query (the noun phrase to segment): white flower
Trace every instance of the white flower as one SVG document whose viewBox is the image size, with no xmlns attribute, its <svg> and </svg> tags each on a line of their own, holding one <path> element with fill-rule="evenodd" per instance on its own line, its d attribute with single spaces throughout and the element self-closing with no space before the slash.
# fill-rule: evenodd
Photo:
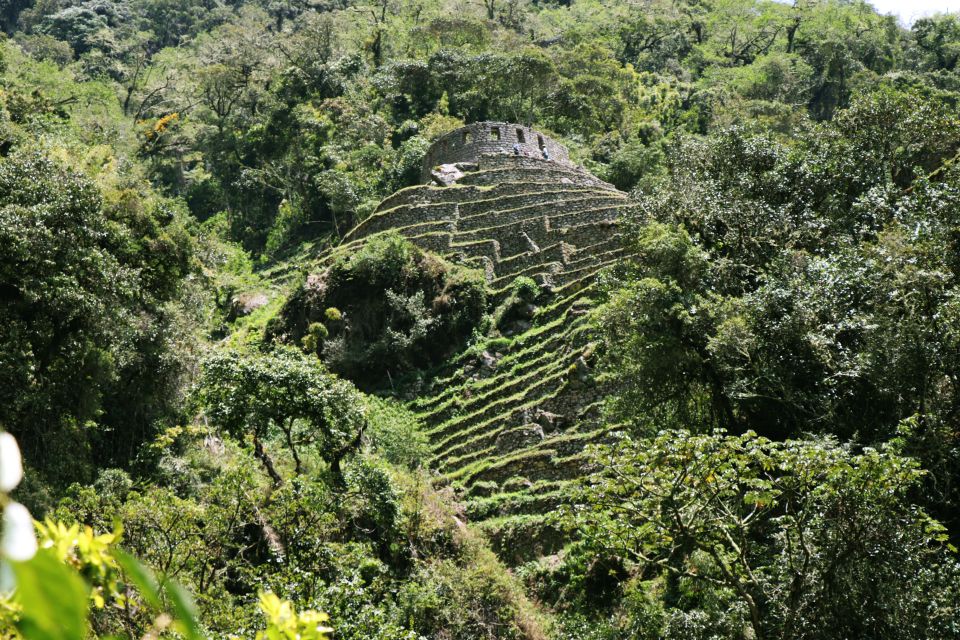
<svg viewBox="0 0 960 640">
<path fill-rule="evenodd" d="M 14 489 L 19 483 L 23 476 L 22 460 L 19 448 L 15 438 L 6 431 L 0 434 L 0 491 L 8 493 Z"/>
<path fill-rule="evenodd" d="M 33 520 L 28 510 L 22 504 L 11 502 L 4 508 L 3 521 L 2 552 L 5 557 L 14 561 L 26 561 L 32 558 L 36 552 L 38 547 Z"/>
</svg>

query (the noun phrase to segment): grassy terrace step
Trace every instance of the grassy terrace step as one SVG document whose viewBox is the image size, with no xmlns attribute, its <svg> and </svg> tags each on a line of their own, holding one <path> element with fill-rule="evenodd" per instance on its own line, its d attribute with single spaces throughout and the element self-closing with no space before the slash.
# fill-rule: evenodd
<svg viewBox="0 0 960 640">
<path fill-rule="evenodd" d="M 539 495 L 551 493 L 570 486 L 571 480 L 539 480 L 533 481 L 523 476 L 515 476 L 500 484 L 492 483 L 488 485 L 475 485 L 467 491 L 463 500 L 464 504 L 475 502 L 482 503 L 489 500 L 496 501 L 499 496 L 508 496 L 516 494 L 531 495 Z M 495 491 L 490 492 L 495 487 Z"/>
<path fill-rule="evenodd" d="M 428 233 L 408 236 L 402 233 L 409 240 L 421 248 L 442 255 L 450 255 L 449 247 L 452 240 L 453 234 L 449 232 L 432 232 Z"/>
<path fill-rule="evenodd" d="M 628 251 L 630 247 L 627 247 L 626 239 L 624 235 L 619 233 L 613 233 L 600 241 L 589 245 L 577 246 L 575 254 L 588 254 L 603 253 L 614 248 L 622 248 Z"/>
<path fill-rule="evenodd" d="M 475 220 L 493 216 L 497 213 L 520 209 L 537 204 L 544 206 L 590 197 L 622 203 L 622 199 L 605 192 L 598 190 L 578 188 L 580 189 L 562 189 L 554 191 L 541 191 L 500 196 L 474 200 L 463 200 L 459 202 L 461 223 L 466 225 L 465 229 L 476 228 L 479 223 Z"/>
<path fill-rule="evenodd" d="M 584 278 L 593 276 L 600 270 L 614 264 L 618 261 L 621 254 L 614 252 L 609 252 L 616 255 L 607 257 L 601 262 L 594 264 L 586 265 L 576 269 L 567 270 L 557 275 L 554 279 L 555 286 L 562 287 L 569 283 L 576 282 L 581 282 Z"/>
<path fill-rule="evenodd" d="M 574 428 L 546 437 L 541 441 L 505 454 L 497 451 L 494 447 L 490 447 L 472 452 L 468 455 L 447 461 L 439 467 L 440 472 L 452 477 L 458 470 L 476 465 L 483 466 L 488 459 L 542 450 L 549 450 L 556 456 L 561 458 L 578 454 L 587 444 L 603 440 L 612 429 L 608 427 L 598 427 L 585 423 L 581 423 Z"/>
<path fill-rule="evenodd" d="M 449 245 L 449 252 L 456 253 L 469 257 L 484 257 L 491 261 L 492 265 L 497 265 L 500 261 L 500 245 L 496 240 L 488 239 L 477 239 L 479 240 L 462 241 L 451 241 Z M 459 238 L 455 234 L 453 238 Z"/>
<path fill-rule="evenodd" d="M 482 257 L 490 260 L 494 274 L 491 282 L 497 295 L 499 289 L 505 289 L 517 276 L 541 273 L 559 274 L 564 276 L 563 281 L 568 281 L 569 266 L 565 271 L 562 263 L 554 260 L 541 263 L 536 262 L 525 268 L 505 272 L 497 267 L 504 264 L 514 265 L 533 259 L 539 254 L 528 252 L 519 253 L 508 258 L 501 258 L 498 252 L 498 242 L 488 239 L 480 239 L 463 242 L 453 241 L 459 236 L 448 231 L 430 231 L 407 236 L 406 229 L 401 229 L 401 234 L 426 249 L 448 256 L 457 252 L 468 258 Z M 444 223 L 431 223 L 422 225 L 415 225 L 409 229 L 419 231 L 430 228 L 442 230 Z M 577 270 L 572 279 L 578 278 L 585 273 Z"/>
<path fill-rule="evenodd" d="M 555 336 L 555 342 L 564 353 L 557 354 L 557 350 L 548 348 L 533 352 L 533 364 L 524 363 L 502 376 L 482 380 L 494 380 L 491 384 L 482 386 L 471 384 L 464 384 L 463 389 L 469 389 L 469 396 L 464 400 L 460 394 L 448 398 L 441 404 L 433 406 L 419 416 L 436 425 L 434 433 L 434 451 L 438 456 L 450 452 L 442 448 L 447 444 L 447 439 L 436 441 L 440 436 L 440 430 L 455 424 L 466 427 L 470 420 L 478 416 L 478 412 L 489 407 L 499 399 L 516 396 L 518 387 L 531 387 L 544 380 L 554 372 L 567 368 L 579 358 L 588 343 L 585 339 L 590 336 L 585 327 L 581 327 L 581 331 L 567 332 Z"/>
<path fill-rule="evenodd" d="M 433 466 L 443 473 L 448 479 L 455 480 L 463 476 L 482 472 L 485 468 L 492 466 L 490 460 L 502 460 L 519 456 L 521 466 L 514 475 L 524 475 L 526 472 L 522 465 L 526 463 L 526 458 L 540 451 L 549 450 L 553 458 L 561 458 L 579 453 L 586 444 L 604 440 L 611 429 L 604 427 L 598 428 L 594 420 L 581 420 L 576 426 L 563 431 L 548 434 L 541 440 L 511 451 L 504 451 L 496 446 L 496 437 L 515 426 L 507 422 L 481 432 L 462 456 L 435 458 Z M 463 484 L 470 485 L 475 478 L 468 478 Z M 565 477 L 560 475 L 556 479 Z"/>
<path fill-rule="evenodd" d="M 479 167 L 482 171 L 504 169 L 513 171 L 531 169 L 542 175 L 548 175 L 551 179 L 556 178 L 562 180 L 565 176 L 574 181 L 583 181 L 604 186 L 612 190 L 616 188 L 579 167 L 561 164 L 540 158 L 527 157 L 508 154 L 485 154 L 480 158 Z"/>
<path fill-rule="evenodd" d="M 430 185 L 417 185 L 403 189 L 383 200 L 374 211 L 374 216 L 402 206 L 416 206 L 426 203 L 459 203 L 482 199 L 492 199 L 499 195 L 507 196 L 552 191 L 574 191 L 596 188 L 591 185 L 567 185 L 549 181 L 532 180 L 528 181 L 503 182 L 487 185 L 479 185 L 457 184 L 445 187 Z"/>
<path fill-rule="evenodd" d="M 531 496 L 549 494 L 570 486 L 571 480 L 532 481 L 524 476 L 516 476 L 505 481 L 502 485 L 492 484 L 488 486 L 476 485 L 471 488 L 463 499 L 464 504 L 485 504 L 489 501 L 498 502 L 500 498 L 516 495 L 527 495 Z M 497 490 L 491 491 L 492 487 Z"/>
<path fill-rule="evenodd" d="M 398 229 L 400 233 L 422 247 L 444 255 L 460 253 L 470 257 L 482 256 L 488 258 L 493 266 L 495 276 L 492 281 L 493 285 L 507 284 L 519 275 L 538 272 L 538 265 L 535 260 L 540 254 L 534 252 L 522 251 L 506 258 L 502 257 L 503 249 L 497 252 L 498 243 L 488 238 L 479 238 L 459 241 L 464 235 L 450 232 L 447 223 L 446 222 L 426 223 Z M 532 236 L 543 237 L 541 229 L 542 220 L 534 218 L 523 230 Z M 505 274 L 502 268 L 498 269 L 500 265 L 512 266 L 533 260 L 531 267 L 520 269 L 509 269 Z M 560 247 L 559 242 L 551 246 Z M 343 247 L 356 246 L 352 243 Z M 592 224 L 582 226 L 592 228 Z M 553 268 L 546 271 L 552 272 Z"/>
<path fill-rule="evenodd" d="M 597 238 L 605 239 L 620 234 L 619 221 L 592 221 L 581 224 L 554 230 L 557 234 L 556 238 L 578 247 L 594 245 L 598 242 Z"/>
<path fill-rule="evenodd" d="M 509 210 L 500 210 L 493 214 L 483 214 L 484 218 L 496 223 L 485 227 L 464 228 L 465 219 L 458 220 L 457 231 L 463 238 L 480 239 L 496 236 L 503 242 L 514 237 L 516 227 L 524 227 L 524 230 L 531 229 L 539 236 L 542 244 L 546 239 L 545 233 L 549 231 L 560 231 L 560 228 L 548 229 L 546 221 L 551 209 L 550 204 L 533 204 Z M 564 211 L 571 213 L 581 211 L 585 212 L 611 209 L 604 201 L 593 198 L 563 200 Z M 576 225 L 568 228 L 575 228 L 582 225 Z M 602 221 L 594 221 L 595 224 Z"/>
<path fill-rule="evenodd" d="M 526 383 L 543 374 L 546 368 L 556 363 L 556 355 L 553 349 L 545 348 L 530 352 L 531 357 L 521 360 L 501 374 L 466 384 L 452 397 L 448 396 L 442 404 L 436 405 L 420 415 L 435 424 L 443 423 L 470 412 L 470 408 L 489 402 L 512 388 Z M 563 347 L 562 336 L 558 335 L 552 342 L 558 348 Z M 460 392 L 469 390 L 469 397 L 463 398 Z"/>
<path fill-rule="evenodd" d="M 622 199 L 603 191 L 582 190 L 571 192 L 543 193 L 507 198 L 461 203 L 459 225 L 461 232 L 500 226 L 505 217 L 531 210 L 538 215 L 546 215 L 551 212 L 557 215 L 565 213 L 573 205 L 583 202 L 593 203 L 618 210 L 624 207 Z"/>
<path fill-rule="evenodd" d="M 459 219 L 457 231 L 464 234 L 493 233 L 507 229 L 512 225 L 527 221 L 538 220 L 543 224 L 544 231 L 559 231 L 565 228 L 562 224 L 549 226 L 548 219 L 552 216 L 564 216 L 568 214 L 579 213 L 584 217 L 585 222 L 608 222 L 617 218 L 612 213 L 620 209 L 607 199 L 591 197 L 566 199 L 562 201 L 546 203 L 535 203 L 511 209 L 505 209 L 476 216 L 473 220 Z M 579 226 L 582 222 L 568 226 Z"/>
<path fill-rule="evenodd" d="M 488 538 L 501 558 L 514 566 L 531 559 L 558 551 L 568 539 L 568 532 L 560 529 L 557 521 L 552 514 L 570 499 L 570 486 L 567 481 L 539 481 L 527 490 L 513 490 L 481 498 L 469 498 L 466 504 L 467 515 Z M 555 461 L 557 465 L 575 465 L 579 475 L 587 471 L 588 460 L 581 454 Z"/>
<path fill-rule="evenodd" d="M 563 297 L 556 300 L 550 304 L 540 308 L 534 313 L 533 324 L 528 330 L 509 339 L 510 350 L 500 362 L 501 366 L 509 364 L 518 359 L 539 348 L 543 343 L 544 339 L 549 337 L 555 330 L 564 326 L 562 316 L 576 300 L 571 298 Z M 453 362 L 462 364 L 472 360 L 469 353 L 465 353 L 462 357 Z M 492 338 L 492 342 L 499 342 L 503 339 Z M 477 350 L 478 354 L 482 349 Z"/>
<path fill-rule="evenodd" d="M 456 471 L 443 475 L 446 479 L 466 488 L 477 482 L 484 481 L 501 482 L 511 477 L 522 475 L 528 477 L 535 477 L 540 480 L 562 480 L 582 476 L 590 460 L 581 452 L 565 457 L 559 456 L 557 451 L 546 447 L 532 449 L 525 449 L 492 462 L 481 461 L 461 468 Z"/>
<path fill-rule="evenodd" d="M 573 179 L 570 175 L 559 172 L 547 174 L 541 173 L 528 169 L 518 171 L 498 170 L 481 171 L 463 176 L 454 186 L 488 189 L 508 185 L 515 185 L 519 189 L 524 189 L 529 192 L 538 187 L 554 189 L 558 188 L 581 189 L 585 188 L 608 191 L 610 190 L 600 184 L 588 181 Z M 562 178 L 571 178 L 566 182 Z"/>
<path fill-rule="evenodd" d="M 502 258 L 498 264 L 503 271 L 512 271 L 516 272 L 526 267 L 546 262 L 557 262 L 564 263 L 566 256 L 564 246 L 561 242 L 555 242 L 542 248 L 539 252 L 530 251 L 514 255 L 506 258 Z"/>
<path fill-rule="evenodd" d="M 530 218 L 534 227 L 532 232 L 527 229 L 529 235 L 537 236 L 541 239 L 539 252 L 531 251 L 525 246 L 525 250 L 511 255 L 509 242 L 505 249 L 501 244 L 501 259 L 497 265 L 500 272 L 510 271 L 515 272 L 520 271 L 515 265 L 524 263 L 534 264 L 546 258 L 563 261 L 573 254 L 585 252 L 570 240 L 592 239 L 595 235 L 608 236 L 597 244 L 602 245 L 618 235 L 612 232 L 613 228 L 606 222 L 599 220 L 574 227 L 545 229 L 540 231 L 541 220 L 534 218 Z M 603 211 L 603 209 L 591 209 L 580 212 L 589 217 L 595 211 Z M 506 275 L 497 277 L 503 279 Z M 531 239 L 537 240 L 536 236 Z"/>
<path fill-rule="evenodd" d="M 504 296 L 509 294 L 509 284 L 513 282 L 517 277 L 527 277 L 534 278 L 539 275 L 541 275 L 552 280 L 553 276 L 563 272 L 563 263 L 554 261 L 538 264 L 534 264 L 515 271 L 511 271 L 500 277 L 495 278 L 490 282 L 498 282 L 506 285 L 503 292 Z M 494 298 L 498 303 L 500 300 L 500 296 L 495 293 Z"/>
<path fill-rule="evenodd" d="M 569 533 L 563 530 L 552 516 L 537 514 L 524 514 L 507 516 L 486 520 L 476 527 L 489 541 L 493 549 L 502 560 L 511 566 L 517 566 L 527 561 L 556 553 L 562 549 L 569 540 Z"/>
<path fill-rule="evenodd" d="M 358 224 L 345 235 L 344 240 L 349 241 L 365 237 L 380 232 L 404 227 L 425 222 L 456 219 L 458 203 L 454 202 L 431 202 L 414 205 L 405 204 L 371 215 Z"/>
<path fill-rule="evenodd" d="M 575 185 L 585 185 L 612 190 L 616 190 L 612 186 L 584 173 L 557 165 L 550 166 L 542 163 L 538 166 L 517 164 L 513 166 L 492 166 L 488 162 L 486 167 L 482 163 L 479 171 L 468 173 L 458 180 L 457 184 L 482 186 L 501 183 L 515 180 L 521 176 L 528 176 L 537 181 L 548 180 L 554 184 L 562 184 L 565 178 Z"/>
<path fill-rule="evenodd" d="M 430 463 L 442 462 L 441 466 L 445 468 L 452 465 L 462 457 L 469 454 L 486 445 L 490 445 L 505 428 L 518 425 L 507 424 L 507 420 L 500 421 L 499 425 L 487 430 L 479 431 L 469 428 L 471 424 L 467 419 L 460 423 L 463 429 L 435 444 L 433 448 L 434 456 Z M 562 383 L 568 367 L 580 354 L 574 353 L 556 362 L 550 363 L 543 368 L 532 372 L 527 379 L 513 381 L 509 384 L 496 390 L 492 395 L 499 395 L 512 392 L 507 398 L 514 401 L 499 404 L 498 411 L 494 416 L 501 417 L 508 415 L 507 410 L 524 399 L 532 392 L 539 391 Z M 478 415 L 481 419 L 488 416 L 482 413 Z M 514 390 L 522 386 L 524 390 Z"/>
<path fill-rule="evenodd" d="M 545 393 L 541 396 L 520 404 L 516 404 L 511 407 L 508 412 L 493 416 L 484 421 L 473 426 L 465 435 L 472 433 L 482 433 L 505 421 L 519 421 L 524 412 L 535 408 L 544 402 L 556 396 L 562 387 L 558 386 L 554 386 L 553 391 Z M 447 474 L 450 479 L 455 480 L 460 476 L 456 475 L 465 468 L 472 468 L 473 462 Z"/>
<path fill-rule="evenodd" d="M 511 284 L 519 277 L 527 277 L 535 280 L 542 275 L 547 280 L 552 280 L 552 276 L 564 272 L 564 262 L 555 260 L 549 261 L 535 262 L 526 266 L 517 266 L 509 271 L 501 269 L 495 272 L 495 277 L 489 280 L 490 284 L 495 286 L 493 297 L 494 303 L 500 303 L 511 291 Z"/>
<path fill-rule="evenodd" d="M 548 306 L 542 308 L 535 314 L 533 327 L 510 341 L 510 351 L 500 360 L 496 377 L 479 380 L 471 386 L 475 390 L 498 384 L 502 378 L 514 372 L 515 363 L 525 364 L 532 354 L 539 354 L 543 349 L 551 350 L 555 348 L 564 335 L 569 334 L 582 323 L 583 318 L 573 317 L 567 319 L 566 315 L 572 305 L 580 299 L 580 293 L 560 298 Z M 411 409 L 423 418 L 463 391 L 462 374 L 461 367 L 484 348 L 483 347 L 465 352 L 450 362 L 447 367 L 454 372 L 446 377 L 439 376 L 435 378 L 435 385 L 442 389 L 436 396 L 415 400 L 411 405 Z"/>
<path fill-rule="evenodd" d="M 572 485 L 569 479 L 549 480 L 539 480 L 526 486 L 521 483 L 525 476 L 521 473 L 508 479 L 503 483 L 502 490 L 483 496 L 469 496 L 464 502 L 469 518 L 474 521 L 521 514 L 542 513 L 552 510 L 569 499 L 569 493 Z M 587 443 L 606 441 L 618 427 L 597 428 L 588 433 L 580 433 L 570 440 L 579 439 L 574 450 L 578 454 Z M 474 487 L 482 486 L 475 483 Z"/>
<path fill-rule="evenodd" d="M 525 389 L 517 392 L 510 396 L 501 397 L 470 413 L 460 416 L 455 416 L 427 432 L 433 442 L 434 451 L 441 451 L 453 439 L 462 438 L 488 424 L 509 412 L 513 413 L 516 407 L 523 405 L 523 401 L 534 391 L 542 391 L 546 388 L 552 388 L 559 384 L 566 372 L 564 367 L 557 367 L 555 363 L 551 368 L 556 369 L 546 376 L 541 376 L 536 382 Z"/>
<path fill-rule="evenodd" d="M 562 386 L 550 393 L 543 393 L 529 402 L 515 406 L 507 413 L 495 416 L 470 430 L 478 435 L 457 450 L 464 452 L 460 456 L 442 455 L 433 460 L 434 466 L 445 472 L 450 479 L 456 479 L 464 474 L 460 472 L 465 466 L 478 473 L 487 463 L 484 459 L 513 454 L 498 449 L 495 444 L 498 434 L 519 424 L 525 410 L 549 402 L 558 392 L 562 392 Z M 550 434 L 541 441 L 528 445 L 524 450 L 537 450 L 547 447 L 557 456 L 566 456 L 576 453 L 585 443 L 603 435 L 599 432 L 586 432 L 587 427 L 592 421 L 585 422 L 581 421 L 575 426 L 563 431 Z"/>
<path fill-rule="evenodd" d="M 476 397 L 486 398 L 510 380 L 522 376 L 555 358 L 554 349 L 562 347 L 565 334 L 561 332 L 554 332 L 545 340 L 516 351 L 510 351 L 499 361 L 496 374 L 476 381 L 463 379 L 462 371 L 458 368 L 457 373 L 446 380 L 446 384 L 442 384 L 443 391 L 433 396 L 419 399 L 411 405 L 411 409 L 421 418 L 436 423 L 446 420 L 453 411 L 461 410 Z M 463 393 L 469 389 L 470 397 L 464 400 Z"/>
<path fill-rule="evenodd" d="M 555 486 L 561 484 L 560 488 L 545 492 L 537 493 L 522 491 L 495 494 L 489 497 L 470 499 L 465 504 L 467 517 L 471 521 L 478 521 L 514 515 L 523 515 L 547 513 L 553 511 L 559 506 L 569 501 L 569 489 L 565 488 L 569 483 L 550 483 Z"/>
<path fill-rule="evenodd" d="M 439 233 L 443 233 L 451 237 L 456 231 L 456 220 L 435 220 L 403 226 L 394 227 L 373 233 L 351 242 L 340 247 L 344 250 L 356 250 L 369 238 L 375 236 L 385 234 L 389 232 L 395 232 L 407 238 L 417 238 Z"/>
<path fill-rule="evenodd" d="M 465 432 L 469 424 L 466 420 L 476 418 L 476 412 L 469 410 L 483 402 L 490 402 L 503 397 L 517 386 L 542 377 L 552 370 L 557 370 L 556 353 L 549 349 L 533 351 L 529 360 L 522 360 L 515 365 L 516 373 L 508 373 L 481 381 L 490 383 L 477 387 L 472 379 L 460 384 L 456 390 L 440 399 L 438 403 L 425 407 L 419 415 L 429 426 L 433 425 L 435 429 L 449 428 L 449 433 L 443 434 L 437 432 L 434 436 L 434 451 L 446 444 L 447 438 L 456 436 L 459 429 L 461 438 L 469 435 Z M 570 352 L 570 357 L 578 356 L 580 351 Z M 469 390 L 469 397 L 464 399 L 465 390 Z M 500 413 L 501 418 L 506 414 Z M 511 397 L 517 392 L 513 391 Z"/>
<path fill-rule="evenodd" d="M 561 285 L 554 288 L 554 292 L 560 295 L 576 297 L 582 297 L 586 291 L 590 291 L 596 283 L 596 272 L 592 272 L 584 275 L 575 280 L 569 281 Z"/>
<path fill-rule="evenodd" d="M 619 219 L 622 215 L 624 207 L 622 206 L 615 206 L 603 207 L 590 210 L 570 211 L 559 212 L 547 216 L 547 225 L 549 230 L 563 229 L 577 226 L 584 223 L 593 222 L 611 222 Z"/>
<path fill-rule="evenodd" d="M 607 265 L 626 254 L 627 250 L 622 247 L 617 247 L 601 252 L 585 252 L 583 256 L 569 262 L 566 266 L 565 273 L 573 273 L 577 272 L 586 266 L 593 265 Z"/>
<path fill-rule="evenodd" d="M 433 185 L 414 185 L 400 190 L 383 200 L 374 211 L 375 215 L 405 204 L 418 204 L 424 202 L 459 202 L 462 198 L 477 197 L 482 197 L 484 193 L 489 193 L 493 186 L 474 186 L 456 185 L 445 187 Z"/>
</svg>

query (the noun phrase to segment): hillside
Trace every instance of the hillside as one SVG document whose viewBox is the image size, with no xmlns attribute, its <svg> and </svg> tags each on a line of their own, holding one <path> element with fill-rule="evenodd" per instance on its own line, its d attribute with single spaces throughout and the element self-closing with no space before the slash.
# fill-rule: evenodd
<svg viewBox="0 0 960 640">
<path fill-rule="evenodd" d="M 13 0 L 0 8 L 0 323 L 0 636 L 13 640 L 168 639 L 332 640 L 960 639 L 960 14 L 935 14 L 905 25 L 863 0 L 483 0 L 467 3 L 444 0 Z"/>
<path fill-rule="evenodd" d="M 541 134 L 518 125 L 484 123 L 453 131 L 427 151 L 423 175 L 430 175 L 430 167 L 444 165 L 459 174 L 454 181 L 440 168 L 442 186 L 433 181 L 404 189 L 382 201 L 372 215 L 349 232 L 332 254 L 350 253 L 377 234 L 398 233 L 423 249 L 483 272 L 495 305 L 515 316 L 503 318 L 498 326 L 503 337 L 476 342 L 417 381 L 409 407 L 423 423 L 432 448 L 427 465 L 440 474 L 440 483 L 452 483 L 465 499 L 466 516 L 492 537 L 494 547 L 507 553 L 506 560 L 513 563 L 556 549 L 559 540 L 536 517 L 552 511 L 563 497 L 565 482 L 584 474 L 583 446 L 602 439 L 609 429 L 599 418 L 604 393 L 593 376 L 595 341 L 588 319 L 600 270 L 616 262 L 627 250 L 621 226 L 628 203 L 626 195 L 565 160 L 544 159 L 539 148 L 513 150 L 516 139 L 500 138 L 499 130 L 524 131 L 530 140 Z M 323 309 L 298 309 L 304 296 L 297 295 L 283 317 L 321 319 Z M 517 278 L 528 278 L 536 291 L 526 300 L 516 299 Z M 553 142 L 553 158 L 565 156 L 565 149 Z M 316 268 L 321 271 L 330 258 L 320 257 Z M 498 130 L 497 140 L 490 140 L 490 129 Z M 308 277 L 307 288 L 321 279 Z"/>
</svg>

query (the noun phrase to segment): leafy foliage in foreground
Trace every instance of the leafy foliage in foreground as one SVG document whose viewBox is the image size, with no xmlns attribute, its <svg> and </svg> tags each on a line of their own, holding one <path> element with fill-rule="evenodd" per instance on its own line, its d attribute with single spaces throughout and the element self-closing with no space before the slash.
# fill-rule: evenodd
<svg viewBox="0 0 960 640">
<path fill-rule="evenodd" d="M 678 637 L 700 626 L 698 633 L 734 633 L 748 624 L 756 637 L 799 638 L 945 638 L 960 635 L 956 614 L 960 601 L 960 564 L 946 546 L 946 530 L 909 502 L 923 475 L 915 462 L 890 449 L 853 453 L 830 440 L 772 442 L 751 433 L 733 437 L 721 432 L 699 436 L 680 431 L 666 431 L 651 440 L 624 439 L 620 444 L 594 452 L 598 471 L 588 484 L 573 519 L 583 536 L 582 553 L 596 553 L 636 567 L 637 581 L 627 589 L 649 588 L 660 597 L 643 604 L 626 599 L 627 605 L 626 626 L 645 621 L 642 637 Z"/>
</svg>

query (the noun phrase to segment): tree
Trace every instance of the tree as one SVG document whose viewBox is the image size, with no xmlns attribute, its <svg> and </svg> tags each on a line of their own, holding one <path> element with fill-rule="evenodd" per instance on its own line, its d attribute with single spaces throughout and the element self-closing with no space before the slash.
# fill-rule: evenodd
<svg viewBox="0 0 960 640">
<path fill-rule="evenodd" d="M 830 440 L 772 442 L 750 433 L 731 437 L 722 432 L 699 436 L 683 431 L 665 431 L 652 440 L 629 440 L 594 451 L 595 475 L 585 482 L 572 518 L 589 547 L 602 554 L 620 556 L 646 577 L 662 573 L 668 585 L 663 607 L 719 606 L 736 629 L 739 602 L 755 638 L 924 638 L 957 637 L 960 565 L 945 545 L 945 530 L 908 501 L 923 474 L 914 462 L 883 449 L 854 454 Z"/>
<path fill-rule="evenodd" d="M 295 474 L 303 473 L 303 461 L 298 450 L 305 446 L 313 446 L 323 460 L 329 463 L 334 483 L 339 486 L 343 484 L 342 459 L 359 447 L 364 421 L 362 400 L 353 386 L 326 372 L 321 363 L 286 348 L 264 355 L 244 356 L 234 351 L 212 357 L 204 364 L 198 398 L 209 420 L 235 438 L 252 437 L 255 453 L 276 486 L 282 485 L 283 479 L 264 446 L 264 438 L 275 433 L 281 436 L 293 460 Z"/>
<path fill-rule="evenodd" d="M 132 191 L 115 193 L 107 204 L 93 182 L 37 154 L 22 154 L 0 160 L 0 277 L 0 421 L 19 437 L 28 460 L 59 479 L 82 477 L 92 453 L 105 460 L 129 453 L 151 432 L 154 419 L 172 410 L 174 402 L 170 387 L 179 370 L 176 358 L 168 359 L 170 317 L 164 314 L 162 305 L 176 298 L 183 277 L 191 272 L 191 244 L 166 202 L 145 202 Z"/>
<path fill-rule="evenodd" d="M 945 14 L 917 20 L 910 30 L 920 54 L 918 62 L 923 69 L 953 71 L 960 60 L 960 19 L 955 15 Z"/>
</svg>

